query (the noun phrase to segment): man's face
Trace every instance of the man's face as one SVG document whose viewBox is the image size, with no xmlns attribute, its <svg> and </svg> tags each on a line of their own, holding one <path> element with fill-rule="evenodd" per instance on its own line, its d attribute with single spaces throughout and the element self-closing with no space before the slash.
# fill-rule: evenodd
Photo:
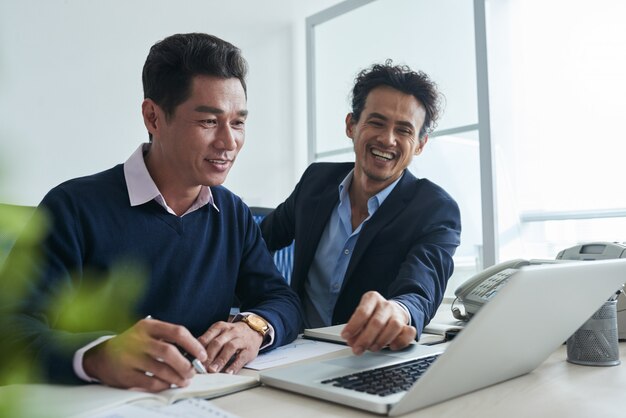
<svg viewBox="0 0 626 418">
<path fill-rule="evenodd" d="M 419 132 L 424 122 L 426 113 L 424 107 L 414 96 L 406 94 L 387 86 L 381 86 L 372 90 L 367 97 L 364 108 L 358 121 L 354 121 L 349 113 L 346 119 L 346 133 L 353 141 L 356 156 L 355 169 L 355 177 L 358 183 L 364 184 L 373 191 L 380 191 L 400 177 L 403 171 L 410 163 L 414 155 L 418 155 L 422 150 L 427 138 L 423 138 L 423 144 L 419 140 Z"/>
<path fill-rule="evenodd" d="M 159 107 L 160 123 L 154 135 L 153 142 L 150 152 L 155 152 L 160 155 L 161 165 L 158 169 L 171 178 L 175 177 L 183 187 L 194 187 L 199 185 L 214 186 L 222 184 L 234 162 L 236 157 L 244 142 L 245 130 L 245 123 L 247 115 L 245 93 L 240 81 L 236 78 L 225 79 L 211 76 L 199 75 L 193 77 L 191 95 L 186 101 L 177 106 L 173 115 L 166 119 Z"/>
</svg>

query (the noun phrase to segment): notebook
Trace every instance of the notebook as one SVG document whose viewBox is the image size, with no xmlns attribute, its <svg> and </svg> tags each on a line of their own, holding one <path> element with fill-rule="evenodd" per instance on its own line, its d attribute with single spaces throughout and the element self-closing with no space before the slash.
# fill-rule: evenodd
<svg viewBox="0 0 626 418">
<path fill-rule="evenodd" d="M 509 281 L 471 320 L 451 343 L 429 346 L 415 344 L 399 352 L 387 351 L 376 353 L 368 352 L 359 357 L 349 354 L 342 357 L 316 361 L 265 371 L 260 374 L 261 382 L 266 385 L 303 394 L 384 415 L 394 416 L 406 413 L 528 373 L 537 367 L 551 354 L 619 289 L 626 280 L 626 259 L 529 266 L 512 275 Z M 381 367 L 394 367 L 400 363 L 430 357 L 431 366 L 413 366 L 425 370 L 419 380 L 400 392 L 382 396 L 337 386 L 339 377 Z M 389 383 L 394 379 L 378 378 L 382 383 Z"/>
<path fill-rule="evenodd" d="M 341 337 L 341 333 L 346 324 L 340 324 L 338 325 L 324 327 L 304 329 L 303 338 L 313 340 L 338 344 L 347 345 L 345 338 Z M 425 327 L 418 342 L 425 345 L 441 343 L 446 341 L 447 339 L 448 332 L 454 330 L 460 330 L 462 326 L 443 324 L 429 324 L 430 327 Z"/>
<path fill-rule="evenodd" d="M 332 326 L 316 328 L 310 328 L 304 329 L 303 338 L 315 340 L 320 341 L 329 342 L 346 345 L 346 341 L 341 337 L 341 333 L 346 324 L 341 324 Z"/>
<path fill-rule="evenodd" d="M 189 387 L 171 389 L 156 393 L 152 393 L 130 390 L 118 389 L 97 384 L 74 386 L 43 384 L 28 384 L 12 385 L 0 387 L 0 406 L 9 406 L 13 416 L 21 416 L 33 418 L 45 417 L 82 418 L 91 417 L 98 413 L 124 405 L 139 401 L 154 401 L 164 405 L 168 405 L 180 400 L 197 397 L 205 399 L 212 398 L 258 386 L 259 382 L 255 376 L 233 375 L 218 373 L 200 374 L 194 376 Z M 8 404 L 9 399 L 12 403 Z"/>
</svg>

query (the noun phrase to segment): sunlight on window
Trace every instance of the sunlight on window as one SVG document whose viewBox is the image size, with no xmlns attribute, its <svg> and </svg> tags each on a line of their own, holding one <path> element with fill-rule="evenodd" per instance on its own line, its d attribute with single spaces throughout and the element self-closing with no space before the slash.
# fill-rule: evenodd
<svg viewBox="0 0 626 418">
<path fill-rule="evenodd" d="M 510 85 L 492 85 L 493 94 L 505 96 L 495 101 L 510 101 L 506 107 L 492 106 L 492 119 L 503 117 L 511 121 L 508 127 L 494 132 L 495 143 L 505 143 L 505 159 L 513 173 L 520 210 L 575 210 L 626 207 L 626 193 L 615 193 L 621 188 L 626 144 L 622 120 L 626 106 L 623 99 L 626 95 L 626 31 L 622 28 L 626 14 L 626 4 L 617 0 L 603 0 L 595 2 L 556 0 L 508 1 L 510 52 L 500 56 L 499 51 L 490 51 L 489 58 L 496 72 L 502 69 L 509 71 Z M 511 61 L 505 64 L 498 62 L 502 57 Z"/>
<path fill-rule="evenodd" d="M 589 240 L 626 240 L 626 235 L 619 236 L 615 232 L 624 219 L 547 221 L 525 224 L 519 220 L 527 212 L 542 213 L 592 211 L 626 208 L 626 193 L 622 192 L 626 140 L 622 120 L 626 106 L 623 99 L 626 95 L 626 31 L 622 28 L 626 14 L 626 3 L 617 0 L 583 1 L 552 0 L 548 2 L 538 0 L 487 1 L 490 7 L 490 47 L 489 51 L 492 131 L 496 151 L 498 202 L 501 259 L 514 256 L 554 257 L 561 247 Z"/>
</svg>

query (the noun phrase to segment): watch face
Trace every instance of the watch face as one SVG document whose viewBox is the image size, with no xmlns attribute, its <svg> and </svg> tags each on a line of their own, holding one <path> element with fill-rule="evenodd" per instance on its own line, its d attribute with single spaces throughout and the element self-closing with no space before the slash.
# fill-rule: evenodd
<svg viewBox="0 0 626 418">
<path fill-rule="evenodd" d="M 249 323 L 252 328 L 259 332 L 263 332 L 263 333 L 267 331 L 268 327 L 267 323 L 262 319 L 257 316 L 253 315 L 250 315 L 246 317 L 246 321 Z"/>
<path fill-rule="evenodd" d="M 252 314 L 244 318 L 244 321 L 254 330 L 260 334 L 265 338 L 265 334 L 267 334 L 270 329 L 269 325 L 265 321 L 264 319 L 259 316 Z"/>
</svg>

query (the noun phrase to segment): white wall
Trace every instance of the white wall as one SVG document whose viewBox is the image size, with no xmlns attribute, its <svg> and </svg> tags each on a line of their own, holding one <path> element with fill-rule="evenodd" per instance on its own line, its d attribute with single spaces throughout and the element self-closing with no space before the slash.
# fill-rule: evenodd
<svg viewBox="0 0 626 418">
<path fill-rule="evenodd" d="M 0 4 L 0 202 L 36 205 L 49 189 L 67 179 L 100 171 L 124 161 L 137 146 L 148 138 L 139 112 L 142 98 L 141 70 L 150 45 L 173 33 L 200 31 L 217 35 L 240 47 L 249 63 L 248 93 L 250 114 L 245 145 L 225 185 L 241 196 L 251 205 L 275 206 L 288 195 L 306 164 L 305 17 L 339 2 L 335 0 L 273 0 L 269 2 L 242 0 L 231 2 L 212 0 L 106 0 L 3 0 Z"/>
</svg>

